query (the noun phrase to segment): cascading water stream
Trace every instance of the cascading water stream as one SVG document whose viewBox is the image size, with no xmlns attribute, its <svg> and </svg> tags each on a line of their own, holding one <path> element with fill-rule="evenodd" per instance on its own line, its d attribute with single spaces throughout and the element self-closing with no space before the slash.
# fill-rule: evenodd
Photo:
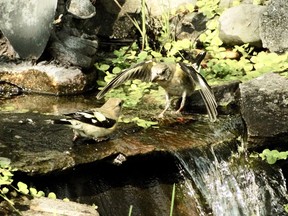
<svg viewBox="0 0 288 216">
<path fill-rule="evenodd" d="M 211 148 L 210 150 L 198 151 L 187 151 L 180 153 L 174 153 L 178 159 L 180 168 L 185 179 L 184 187 L 188 190 L 188 194 L 195 199 L 200 215 L 230 216 L 253 215 L 257 216 L 278 215 L 286 215 L 283 205 L 287 203 L 285 181 L 281 170 L 272 169 L 261 161 L 255 160 L 239 153 L 227 158 L 223 158 L 221 154 L 217 153 Z"/>
</svg>

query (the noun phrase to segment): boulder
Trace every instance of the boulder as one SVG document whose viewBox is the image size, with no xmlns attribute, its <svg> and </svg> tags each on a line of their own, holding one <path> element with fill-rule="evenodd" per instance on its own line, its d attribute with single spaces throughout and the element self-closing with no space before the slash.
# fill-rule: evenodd
<svg viewBox="0 0 288 216">
<path fill-rule="evenodd" d="M 85 74 L 79 69 L 74 67 L 66 68 L 50 64 L 51 65 L 46 65 L 42 64 L 34 65 L 29 62 L 23 62 L 16 64 L 11 62 L 9 63 L 2 63 L 0 66 L 0 77 L 1 81 L 5 81 L 21 88 L 23 92 L 32 93 L 46 94 L 59 95 L 70 95 L 82 93 L 88 90 L 96 85 L 96 73 Z"/>
<path fill-rule="evenodd" d="M 96 5 L 96 16 L 91 19 L 90 21 L 86 22 L 85 27 L 87 29 L 96 29 L 98 35 L 103 37 L 116 38 L 131 38 L 133 35 L 130 28 L 134 29 L 134 25 L 129 19 L 126 14 L 129 14 L 131 17 L 139 19 L 140 18 L 139 14 L 141 10 L 141 0 L 125 0 L 127 1 L 120 0 L 118 1 L 122 8 L 120 9 L 118 5 L 112 0 L 97 0 Z M 182 5 L 189 4 L 194 4 L 195 6 L 196 0 L 174 0 L 164 1 L 146 0 L 146 4 L 149 12 L 149 16 L 158 16 L 162 15 L 166 11 L 168 11 L 177 8 Z"/>
<path fill-rule="evenodd" d="M 261 46 L 261 40 L 259 34 L 259 19 L 266 7 L 264 6 L 248 4 L 241 4 L 241 5 L 230 8 L 223 12 L 219 19 L 220 26 L 219 31 L 219 36 L 223 43 L 231 45 L 240 45 L 245 43 L 249 43 L 255 46 Z"/>
<path fill-rule="evenodd" d="M 26 205 L 28 206 L 29 210 L 23 211 L 21 212 L 23 216 L 46 216 L 50 215 L 65 216 L 99 216 L 99 214 L 95 209 L 94 207 L 70 201 L 67 202 L 59 199 L 51 199 L 43 197 L 39 198 L 35 198 L 31 200 L 26 201 Z"/>
<path fill-rule="evenodd" d="M 121 123 L 115 133 L 111 136 L 109 140 L 97 143 L 84 140 L 73 144 L 73 130 L 63 125 L 56 125 L 50 124 L 47 120 L 51 119 L 64 118 L 62 117 L 28 112 L 26 113 L 4 113 L 0 114 L 1 123 L 0 128 L 1 157 L 5 157 L 11 159 L 11 165 L 21 171 L 32 175 L 45 174 L 74 167 L 81 164 L 85 164 L 109 158 L 114 164 L 120 164 L 129 157 L 137 155 L 145 155 L 151 153 L 169 153 L 177 151 L 200 148 L 211 145 L 229 142 L 236 142 L 243 130 L 242 119 L 238 116 L 233 117 L 228 116 L 221 118 L 215 123 L 210 123 L 208 119 L 203 119 L 197 115 L 181 117 L 167 118 L 161 121 L 159 128 L 151 128 L 144 130 L 134 125 Z"/>
<path fill-rule="evenodd" d="M 212 89 L 214 93 L 218 106 L 217 111 L 218 109 L 219 114 L 238 114 L 239 112 L 239 102 L 240 98 L 239 91 L 239 87 L 240 81 L 231 81 L 233 82 L 228 82 L 221 85 L 216 86 L 212 86 Z M 187 100 L 183 109 L 184 112 L 191 113 L 207 113 L 207 111 L 203 100 L 201 95 L 199 91 L 195 91 L 190 97 L 187 97 Z M 177 102 L 176 106 L 177 110 L 180 106 L 181 100 L 180 98 Z"/>
<path fill-rule="evenodd" d="M 181 40 L 182 39 L 188 39 L 192 41 L 195 41 L 199 36 L 206 28 L 206 24 L 208 20 L 204 14 L 196 12 L 192 12 L 192 13 L 183 14 L 183 16 L 176 16 L 171 19 L 170 24 L 171 32 L 175 32 L 176 38 Z"/>
<path fill-rule="evenodd" d="M 54 59 L 61 63 L 63 65 L 71 65 L 83 68 L 90 68 L 94 67 L 95 60 L 98 47 L 98 41 L 96 38 L 90 39 L 88 35 L 83 34 L 80 36 L 74 36 L 71 32 L 65 31 L 65 27 L 62 31 L 56 32 L 53 36 L 48 48 L 50 55 L 52 55 Z"/>
<path fill-rule="evenodd" d="M 244 83 L 240 84 L 241 102 L 241 110 L 242 116 L 246 124 L 249 147 L 262 147 L 275 144 L 282 145 L 287 144 L 288 136 L 288 79 L 274 73 L 268 73 L 260 77 Z"/>
<path fill-rule="evenodd" d="M 32 0 L 30 1 L 1 1 L 0 4 L 1 9 L 0 18 L 0 28 L 11 44 L 20 57 L 23 59 L 35 60 L 39 58 L 43 52 L 49 39 L 53 24 L 54 17 L 57 5 L 57 0 L 45 1 Z"/>
<path fill-rule="evenodd" d="M 269 2 L 270 3 L 262 14 L 260 18 L 260 37 L 262 41 L 264 47 L 268 49 L 273 52 L 280 52 L 278 53 L 284 52 L 288 50 L 288 30 L 287 26 L 288 20 L 288 15 L 287 13 L 288 9 L 288 5 L 286 0 L 274 0 Z"/>
<path fill-rule="evenodd" d="M 68 0 L 66 4 L 67 11 L 71 14 L 76 18 L 81 19 L 88 19 L 96 15 L 96 10 L 90 0 Z"/>
</svg>

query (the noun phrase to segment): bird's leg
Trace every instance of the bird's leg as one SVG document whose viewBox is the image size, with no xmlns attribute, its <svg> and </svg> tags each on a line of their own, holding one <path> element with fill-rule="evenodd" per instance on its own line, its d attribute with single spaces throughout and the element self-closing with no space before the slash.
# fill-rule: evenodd
<svg viewBox="0 0 288 216">
<path fill-rule="evenodd" d="M 72 140 L 74 141 L 72 142 L 76 142 L 79 138 L 80 137 L 76 134 L 74 134 L 74 136 Z"/>
<path fill-rule="evenodd" d="M 186 100 L 187 93 L 185 90 L 182 94 L 182 98 L 181 103 L 179 109 L 175 112 L 176 114 L 180 113 L 180 112 L 183 108 L 185 104 Z"/>
<path fill-rule="evenodd" d="M 159 118 L 163 118 L 164 114 L 168 109 L 170 107 L 171 103 L 170 95 L 167 93 L 166 94 L 166 102 L 164 110 L 158 115 Z"/>
<path fill-rule="evenodd" d="M 73 131 L 74 135 L 72 140 L 74 141 L 72 142 L 75 142 L 80 138 L 78 133 L 74 130 Z"/>
</svg>

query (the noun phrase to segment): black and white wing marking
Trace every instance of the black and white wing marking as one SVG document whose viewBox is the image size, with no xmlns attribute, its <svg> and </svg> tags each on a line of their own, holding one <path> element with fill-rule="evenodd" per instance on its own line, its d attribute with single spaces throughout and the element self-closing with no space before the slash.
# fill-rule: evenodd
<svg viewBox="0 0 288 216">
<path fill-rule="evenodd" d="M 147 82 L 151 81 L 151 68 L 153 65 L 154 64 L 152 60 L 150 60 L 138 64 L 134 66 L 124 70 L 121 72 L 112 80 L 98 93 L 96 97 L 97 99 L 101 99 L 108 91 L 119 86 L 128 80 L 139 79 Z"/>
<path fill-rule="evenodd" d="M 114 119 L 108 118 L 100 112 L 94 111 L 96 112 L 88 111 L 78 111 L 78 112 L 67 114 L 64 115 L 67 116 L 71 118 L 72 119 L 79 121 L 83 123 L 89 124 L 98 127 L 106 128 L 110 128 L 112 127 L 116 124 L 116 120 Z"/>
<path fill-rule="evenodd" d="M 193 65 L 193 67 L 197 70 L 195 71 L 199 71 L 201 63 L 205 57 L 206 56 L 206 52 L 204 51 L 203 51 L 199 53 L 196 57 L 192 65 Z"/>
<path fill-rule="evenodd" d="M 217 114 L 218 116 L 217 107 L 217 103 L 213 92 L 211 88 L 205 79 L 198 71 L 200 68 L 199 66 L 197 69 L 193 66 L 188 65 L 184 63 L 180 62 L 179 64 L 182 70 L 189 76 L 193 83 L 194 81 L 200 88 L 200 93 L 202 97 L 206 107 L 210 120 L 211 121 L 213 122 L 217 120 Z"/>
</svg>

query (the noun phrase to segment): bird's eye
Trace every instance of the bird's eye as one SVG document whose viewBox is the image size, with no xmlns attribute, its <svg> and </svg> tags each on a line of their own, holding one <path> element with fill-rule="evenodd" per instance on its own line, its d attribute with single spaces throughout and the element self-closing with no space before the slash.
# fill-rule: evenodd
<svg viewBox="0 0 288 216">
<path fill-rule="evenodd" d="M 167 68 L 163 69 L 160 73 L 160 75 L 162 75 L 166 74 L 166 73 L 168 69 L 169 68 Z"/>
</svg>

